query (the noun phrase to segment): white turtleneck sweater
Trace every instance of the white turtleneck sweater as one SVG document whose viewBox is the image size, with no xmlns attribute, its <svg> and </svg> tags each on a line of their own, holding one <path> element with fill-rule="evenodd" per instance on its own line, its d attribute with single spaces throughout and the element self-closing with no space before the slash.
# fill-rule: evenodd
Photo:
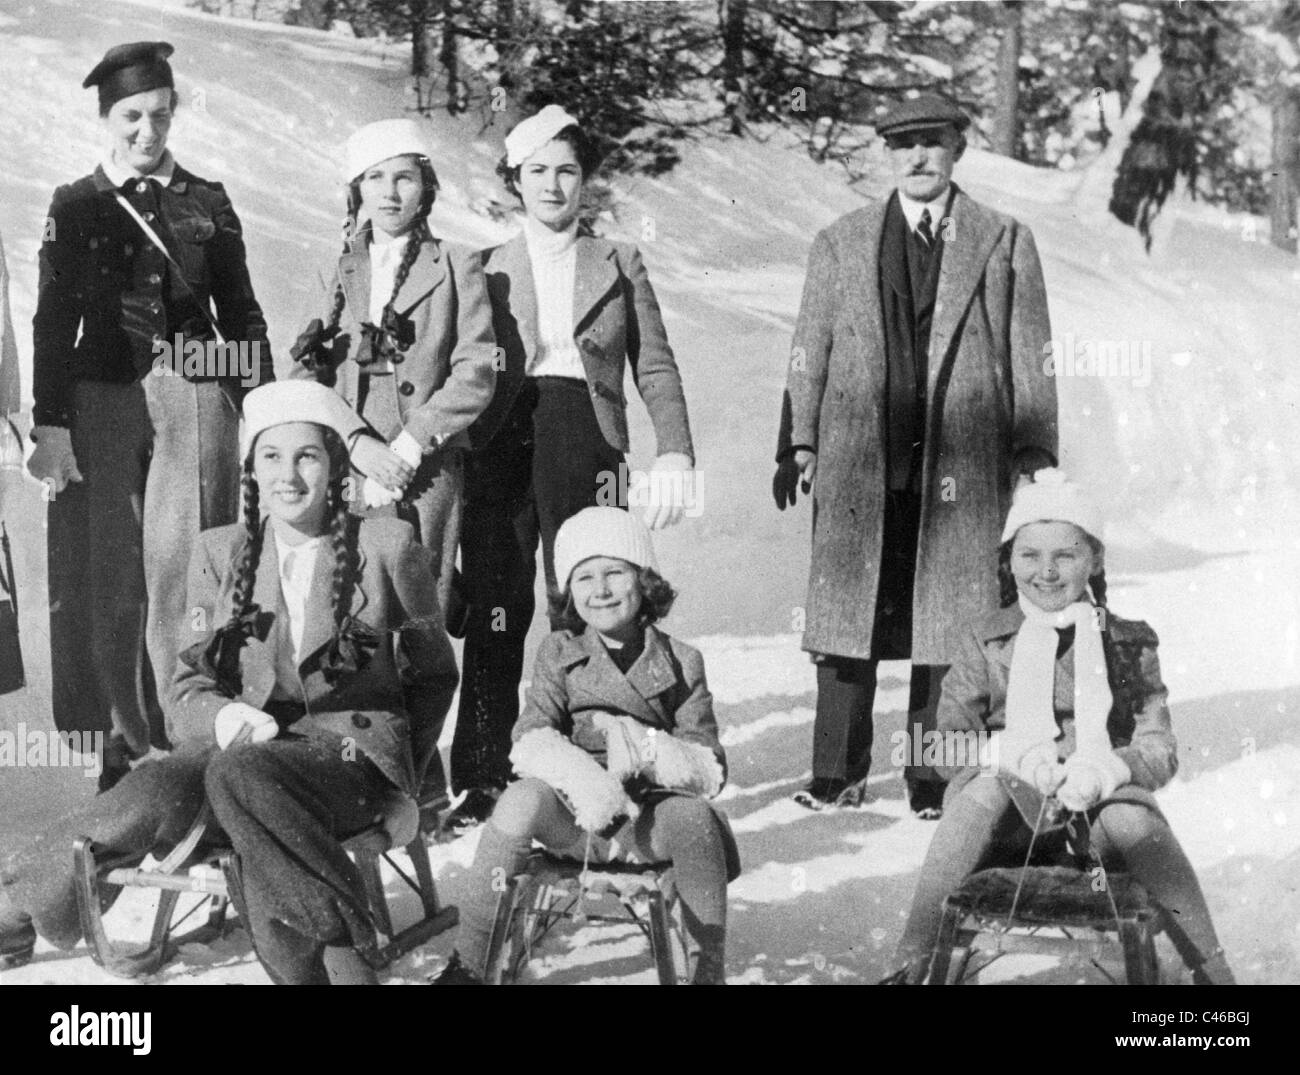
<svg viewBox="0 0 1300 1075">
<path fill-rule="evenodd" d="M 525 216 L 524 233 L 534 279 L 538 316 L 538 347 L 526 370 L 528 375 L 567 377 L 585 381 L 586 375 L 574 337 L 574 297 L 576 266 L 576 220 L 563 232 L 556 232 Z"/>
</svg>

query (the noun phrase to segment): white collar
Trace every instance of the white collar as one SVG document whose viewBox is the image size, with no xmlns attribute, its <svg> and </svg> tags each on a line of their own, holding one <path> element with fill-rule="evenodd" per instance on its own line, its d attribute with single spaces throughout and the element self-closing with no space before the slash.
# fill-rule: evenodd
<svg viewBox="0 0 1300 1075">
<path fill-rule="evenodd" d="M 115 187 L 120 187 L 131 181 L 141 179 L 153 179 L 165 188 L 171 184 L 175 169 L 175 160 L 170 150 L 165 150 L 158 168 L 146 175 L 116 162 L 110 154 L 100 162 L 106 176 Z"/>
<path fill-rule="evenodd" d="M 319 535 L 305 540 L 297 544 L 292 545 L 280 540 L 276 534 L 276 548 L 279 561 L 282 571 L 286 560 L 292 554 L 307 554 L 314 555 L 325 539 L 326 535 Z"/>
<path fill-rule="evenodd" d="M 915 200 L 906 195 L 901 189 L 897 190 L 900 205 L 910 230 L 915 230 L 919 224 L 923 211 L 928 208 L 930 212 L 932 232 L 937 233 L 939 222 L 943 219 L 952 190 L 952 186 L 950 182 L 935 198 L 925 202 Z"/>
<path fill-rule="evenodd" d="M 527 246 L 531 254 L 554 258 L 562 257 L 575 245 L 578 226 L 577 218 L 565 230 L 557 232 L 525 215 L 524 220 L 524 232 Z"/>
</svg>

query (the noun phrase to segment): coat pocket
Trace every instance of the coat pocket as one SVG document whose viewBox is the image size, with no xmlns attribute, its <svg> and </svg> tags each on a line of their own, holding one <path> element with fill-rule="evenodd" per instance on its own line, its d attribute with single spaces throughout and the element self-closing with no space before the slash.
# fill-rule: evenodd
<svg viewBox="0 0 1300 1075">
<path fill-rule="evenodd" d="M 199 244 L 207 242 L 215 235 L 215 225 L 213 221 L 205 219 L 192 219 L 178 221 L 172 224 L 171 231 L 179 242 L 190 244 Z"/>
</svg>

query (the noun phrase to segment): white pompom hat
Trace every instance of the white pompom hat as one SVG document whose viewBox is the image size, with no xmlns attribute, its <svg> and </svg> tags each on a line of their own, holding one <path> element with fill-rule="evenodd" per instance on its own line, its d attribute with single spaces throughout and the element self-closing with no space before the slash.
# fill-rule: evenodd
<svg viewBox="0 0 1300 1075">
<path fill-rule="evenodd" d="M 517 124 L 505 139 L 506 161 L 508 167 L 514 168 L 519 166 L 566 127 L 579 125 L 578 120 L 558 105 L 551 104 L 546 106 L 533 116 Z"/>
<path fill-rule="evenodd" d="M 365 427 L 365 423 L 337 393 L 318 382 L 305 380 L 274 381 L 256 388 L 246 395 L 243 402 L 243 422 L 240 437 L 241 458 L 246 460 L 259 434 L 274 426 L 295 422 L 310 422 L 335 430 L 346 444 L 351 436 Z"/>
<path fill-rule="evenodd" d="M 1071 481 L 1061 469 L 1047 468 L 1036 471 L 1030 483 L 1023 485 L 1015 492 L 1001 538 L 1003 543 L 1012 539 L 1021 527 L 1030 523 L 1044 521 L 1069 522 L 1099 541 L 1103 538 L 1104 520 L 1100 507 L 1078 483 Z"/>
<path fill-rule="evenodd" d="M 567 591 L 572 571 L 584 561 L 599 556 L 621 559 L 639 567 L 644 567 L 659 571 L 650 534 L 641 520 L 629 512 L 615 507 L 589 507 L 578 512 L 563 523 L 556 536 L 554 551 L 556 578 L 562 592 Z"/>
<path fill-rule="evenodd" d="M 393 157 L 409 155 L 431 158 L 430 146 L 421 125 L 410 119 L 400 118 L 375 122 L 359 129 L 349 137 L 346 145 L 345 182 L 351 182 L 372 166 Z"/>
</svg>

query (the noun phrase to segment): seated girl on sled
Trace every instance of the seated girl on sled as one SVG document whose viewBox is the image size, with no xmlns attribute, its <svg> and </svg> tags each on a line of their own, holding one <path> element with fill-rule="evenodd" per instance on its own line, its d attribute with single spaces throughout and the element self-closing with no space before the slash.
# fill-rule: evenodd
<svg viewBox="0 0 1300 1075">
<path fill-rule="evenodd" d="M 1122 868 L 1143 885 L 1161 910 L 1164 928 L 1198 983 L 1227 984 L 1233 981 L 1194 871 L 1151 793 L 1171 781 L 1177 767 L 1176 746 L 1158 664 L 1156 635 L 1146 623 L 1118 618 L 1107 610 L 1100 512 L 1083 490 L 1057 470 L 1042 470 L 1018 490 L 1004 528 L 999 556 L 1003 606 L 967 634 L 943 685 L 937 726 L 950 737 L 993 734 L 984 765 L 955 765 L 942 772 L 949 782 L 946 809 L 924 862 L 890 984 L 916 984 L 926 979 L 946 897 L 979 868 L 1023 865 L 1032 841 L 1035 860 L 1066 853 L 1066 816 L 1074 832 L 1087 832 L 1093 862 Z"/>
<path fill-rule="evenodd" d="M 380 822 L 414 832 L 417 776 L 437 746 L 431 734 L 445 716 L 458 681 L 454 655 L 444 629 L 430 557 L 406 522 L 358 518 L 348 511 L 349 464 L 345 441 L 360 423 L 338 395 L 315 382 L 288 381 L 256 388 L 244 400 L 243 523 L 203 531 L 191 557 L 183 648 L 169 697 L 169 735 L 178 748 L 168 756 L 140 764 L 113 788 L 59 821 L 0 865 L 0 954 L 30 955 L 37 931 L 59 947 L 72 947 L 80 936 L 71 851 L 74 836 L 85 833 L 107 857 L 140 859 L 176 845 L 197 817 L 206 797 L 218 826 L 238 856 L 248 930 L 261 963 L 277 984 L 374 981 L 366 955 L 376 940 L 362 877 L 338 841 Z"/>
<path fill-rule="evenodd" d="M 553 853 L 583 861 L 671 861 L 693 957 L 692 981 L 697 984 L 723 984 L 727 883 L 739 874 L 738 851 L 724 816 L 706 802 L 724 786 L 725 763 L 700 653 L 654 626 L 670 609 L 675 593 L 659 574 L 648 530 L 630 513 L 611 507 L 590 507 L 563 523 L 555 542 L 556 576 L 563 590 L 558 600 L 568 627 L 550 634 L 539 649 L 525 708 L 514 729 L 511 762 L 520 778 L 505 789 L 481 835 L 467 890 L 460 902 L 461 924 L 457 947 L 438 984 L 480 984 L 499 890 L 493 880 L 522 872 L 535 839 Z"/>
</svg>

